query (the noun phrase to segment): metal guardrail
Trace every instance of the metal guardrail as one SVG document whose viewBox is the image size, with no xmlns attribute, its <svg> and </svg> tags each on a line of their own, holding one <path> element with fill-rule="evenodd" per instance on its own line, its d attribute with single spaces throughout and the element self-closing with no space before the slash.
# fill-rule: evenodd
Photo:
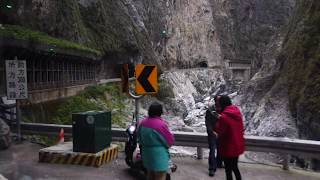
<svg viewBox="0 0 320 180">
<path fill-rule="evenodd" d="M 284 155 L 285 159 L 283 165 L 284 169 L 288 169 L 288 155 L 305 156 L 303 157 L 311 158 L 320 159 L 320 141 L 303 140 L 293 139 L 278 137 L 271 137 L 249 136 L 245 136 L 245 143 L 247 151 L 260 152 L 266 152 L 279 153 Z M 22 133 L 25 134 L 43 135 L 50 136 L 58 136 L 61 128 L 64 128 L 65 136 L 70 137 L 72 136 L 72 125 L 45 124 L 25 123 L 21 124 Z M 198 157 L 201 152 L 200 148 L 207 148 L 208 146 L 206 133 L 186 132 L 173 132 L 175 137 L 175 144 L 173 145 L 179 146 L 198 147 Z M 112 128 L 112 141 L 118 141 L 123 142 L 127 140 L 127 136 L 125 130 L 120 128 Z"/>
</svg>

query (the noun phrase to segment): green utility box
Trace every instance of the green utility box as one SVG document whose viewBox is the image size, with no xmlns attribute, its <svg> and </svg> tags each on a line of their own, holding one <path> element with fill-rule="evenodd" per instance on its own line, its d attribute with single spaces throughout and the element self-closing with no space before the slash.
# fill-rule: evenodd
<svg viewBox="0 0 320 180">
<path fill-rule="evenodd" d="M 73 135 L 73 151 L 75 152 L 96 153 L 106 148 L 110 145 L 112 137 L 111 132 L 111 112 L 97 111 L 87 111 L 89 112 L 77 113 L 72 114 L 73 128 L 72 127 Z"/>
</svg>

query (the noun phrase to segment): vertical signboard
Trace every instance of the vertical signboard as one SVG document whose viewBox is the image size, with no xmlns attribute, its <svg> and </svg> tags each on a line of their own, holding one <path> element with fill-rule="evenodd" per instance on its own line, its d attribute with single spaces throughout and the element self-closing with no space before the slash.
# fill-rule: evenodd
<svg viewBox="0 0 320 180">
<path fill-rule="evenodd" d="M 26 61 L 24 60 L 6 60 L 6 69 L 7 89 L 7 95 L 8 99 L 12 100 L 17 99 L 26 99 L 28 98 L 27 79 L 27 74 Z"/>
<path fill-rule="evenodd" d="M 27 72 L 26 61 L 24 60 L 18 60 L 16 56 L 14 60 L 6 60 L 6 70 L 7 90 L 7 99 L 13 100 L 17 100 L 16 103 L 16 114 L 17 119 L 16 121 L 18 141 L 21 141 L 21 124 L 20 126 L 21 118 L 20 104 L 19 100 L 22 99 L 26 99 L 28 98 L 27 79 Z"/>
</svg>

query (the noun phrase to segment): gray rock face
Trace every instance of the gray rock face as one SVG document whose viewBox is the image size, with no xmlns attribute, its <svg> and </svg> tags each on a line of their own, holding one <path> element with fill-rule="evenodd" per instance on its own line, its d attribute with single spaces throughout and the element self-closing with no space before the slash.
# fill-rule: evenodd
<svg viewBox="0 0 320 180">
<path fill-rule="evenodd" d="M 14 24 L 26 27 L 35 30 L 45 32 L 54 37 L 65 39 L 93 48 L 97 49 L 105 53 L 105 58 L 109 60 L 113 57 L 118 61 L 122 56 L 126 57 L 124 61 L 128 62 L 133 61 L 137 63 L 145 62 L 157 64 L 160 66 L 159 59 L 152 48 L 152 42 L 142 19 L 139 14 L 134 1 L 128 0 L 113 1 L 93 0 L 86 1 L 80 0 L 58 1 L 34 0 L 36 1 L 14 1 L 14 6 L 11 11 L 0 12 L 1 18 L 1 23 L 6 24 Z"/>
<path fill-rule="evenodd" d="M 320 51 L 320 18 L 319 14 L 320 10 L 320 2 L 316 0 L 305 1 L 299 0 L 297 4 L 296 12 L 292 19 L 287 31 L 287 35 L 285 39 L 281 56 L 279 58 L 283 64 L 281 67 L 281 76 L 285 77 L 288 83 L 289 97 L 289 103 L 291 112 L 296 120 L 299 130 L 299 134 L 300 138 L 307 139 L 320 140 L 320 92 L 320 77 L 319 73 Z"/>
<path fill-rule="evenodd" d="M 261 65 L 261 54 L 273 35 L 286 23 L 296 0 L 244 0 L 240 2 L 236 0 L 161 0 L 157 1 L 143 0 L 123 0 L 106 2 L 101 0 L 88 0 L 53 1 L 37 0 L 35 1 L 18 1 L 12 11 L 3 15 L 3 23 L 17 24 L 29 27 L 33 29 L 43 31 L 53 36 L 63 38 L 96 48 L 101 49 L 108 55 L 113 54 L 128 54 L 128 62 L 131 55 L 135 63 L 154 63 L 165 69 L 178 69 L 194 67 L 224 67 L 224 59 L 252 60 L 255 73 Z"/>
<path fill-rule="evenodd" d="M 290 112 L 289 107 L 289 98 L 286 80 L 279 80 L 280 67 L 276 58 L 281 51 L 283 37 L 279 34 L 272 38 L 272 42 L 267 46 L 267 50 L 262 55 L 263 60 L 261 68 L 242 90 L 239 97 L 237 97 L 235 102 L 240 106 L 245 118 L 246 130 L 248 134 L 265 136 L 286 137 L 297 137 L 298 133 L 295 121 Z"/>
<path fill-rule="evenodd" d="M 285 136 L 307 139 L 319 139 L 319 101 L 317 100 L 319 96 L 319 77 L 317 72 L 319 68 L 315 66 L 315 61 L 311 61 L 319 54 L 319 42 L 311 40 L 319 36 L 319 31 L 313 31 L 318 24 L 319 18 L 315 12 L 318 12 L 320 7 L 318 1 L 297 1 L 297 5 L 295 13 L 292 17 L 287 30 L 273 37 L 270 44 L 266 46 L 266 51 L 262 55 L 262 66 L 249 83 L 243 90 L 243 97 L 239 104 L 242 104 L 242 109 L 247 119 L 248 131 L 258 135 Z"/>
<path fill-rule="evenodd" d="M 168 38 L 164 43 L 164 50 L 163 55 L 167 58 L 170 63 L 170 65 L 179 68 L 186 68 L 206 66 L 213 67 L 222 65 L 221 51 L 219 41 L 216 33 L 216 29 L 213 17 L 213 10 L 208 0 L 186 1 L 179 0 L 175 1 L 167 1 L 169 12 L 166 18 L 167 24 L 166 30 Z"/>
<path fill-rule="evenodd" d="M 176 129 L 185 131 L 188 129 L 192 129 L 199 132 L 205 132 L 205 128 L 204 117 L 206 109 L 209 105 L 213 104 L 214 95 L 221 94 L 237 94 L 235 91 L 239 89 L 230 89 L 225 87 L 230 86 L 228 82 L 224 80 L 223 73 L 220 69 L 198 68 L 195 69 L 190 69 L 165 72 L 164 73 L 162 78 L 169 84 L 173 91 L 174 97 L 166 100 L 165 104 L 166 108 L 171 116 L 177 116 L 175 121 L 178 122 L 177 119 L 180 119 L 179 122 L 183 121 L 186 126 L 182 126 L 176 127 L 175 123 L 172 124 Z"/>
<path fill-rule="evenodd" d="M 162 65 L 169 69 L 173 69 L 177 68 L 181 69 L 204 66 L 215 67 L 224 67 L 224 59 L 248 60 L 253 62 L 254 72 L 261 66 L 261 54 L 273 35 L 278 32 L 281 27 L 286 24 L 295 4 L 295 0 L 271 0 L 267 1 L 259 0 L 246 0 L 239 2 L 235 0 L 200 0 L 196 1 L 184 0 L 162 0 L 151 3 L 145 0 L 137 0 L 135 4 L 146 26 L 155 51 L 162 57 Z"/>
<path fill-rule="evenodd" d="M 247 134 L 262 136 L 287 137 L 294 138 L 298 138 L 298 131 L 294 119 L 291 114 L 289 110 L 289 106 L 288 91 L 285 85 L 277 83 L 272 87 L 270 91 L 263 95 L 263 97 L 258 102 L 252 101 L 257 104 L 253 107 L 247 106 L 254 104 L 249 100 L 245 98 L 250 97 L 250 95 L 246 95 L 242 102 L 247 101 L 243 108 L 241 109 L 247 117 L 251 116 L 253 117 L 245 119 L 246 126 L 246 130 Z"/>
<path fill-rule="evenodd" d="M 214 15 L 213 16 L 223 56 L 223 58 L 230 59 L 246 60 L 251 60 L 253 69 L 252 70 L 252 75 L 261 67 L 262 61 L 261 57 L 273 35 L 277 34 L 282 27 L 287 23 L 295 4 L 295 0 L 245 0 L 241 1 L 231 0 L 210 0 L 213 10 Z"/>
<path fill-rule="evenodd" d="M 239 102 L 245 114 L 249 131 L 265 126 L 260 118 L 269 118 L 265 123 L 273 121 L 275 116 L 281 116 L 280 120 L 289 125 L 290 116 L 287 112 L 288 99 L 284 96 L 287 92 L 283 83 L 276 84 L 278 63 L 272 55 L 276 49 L 281 44 L 282 40 L 278 33 L 287 24 L 296 0 L 161 0 L 157 1 L 143 0 L 129 0 L 109 1 L 95 0 L 85 1 L 81 0 L 57 1 L 36 0 L 23 3 L 19 1 L 17 11 L 6 17 L 6 21 L 26 26 L 46 32 L 53 36 L 60 37 L 90 46 L 101 48 L 107 54 L 127 54 L 130 60 L 136 63 L 144 63 L 157 64 L 163 70 L 173 70 L 170 72 L 164 71 L 164 78 L 170 83 L 174 93 L 174 98 L 166 104 L 173 113 L 182 117 L 186 123 L 195 124 L 201 121 L 203 110 L 198 103 L 203 102 L 205 98 L 219 93 L 234 93 L 241 86 L 241 82 L 229 81 L 224 72 L 225 60 L 247 60 L 252 62 L 252 74 L 253 78 L 243 90 Z M 279 97 L 283 105 L 269 103 L 268 98 Z M 177 69 L 197 68 L 198 67 L 210 67 L 210 69 L 187 70 L 173 71 Z M 279 113 L 271 108 L 281 109 Z M 265 130 L 263 134 L 273 134 Z M 267 116 L 271 111 L 274 117 Z M 284 130 L 274 133 L 278 135 Z M 278 93 L 275 89 L 282 90 Z"/>
<path fill-rule="evenodd" d="M 192 109 L 196 108 L 196 103 L 203 102 L 206 97 L 210 96 L 214 93 L 222 92 L 221 87 L 223 87 L 226 83 L 223 77 L 222 71 L 218 69 L 208 69 L 202 68 L 204 69 L 192 69 L 167 72 L 163 73 L 163 78 L 169 83 L 173 90 L 176 103 L 177 102 L 182 102 L 185 106 L 187 111 L 191 111 Z"/>
</svg>

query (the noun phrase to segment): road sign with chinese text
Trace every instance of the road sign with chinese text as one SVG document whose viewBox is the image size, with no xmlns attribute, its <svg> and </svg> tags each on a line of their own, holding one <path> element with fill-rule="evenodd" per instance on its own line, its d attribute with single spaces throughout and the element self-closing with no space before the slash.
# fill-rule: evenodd
<svg viewBox="0 0 320 180">
<path fill-rule="evenodd" d="M 158 80 L 157 73 L 157 66 L 153 65 L 148 65 L 138 64 L 135 69 L 136 79 L 136 87 L 135 87 L 137 95 L 138 94 L 154 94 L 158 92 L 158 85 L 157 78 Z"/>
<path fill-rule="evenodd" d="M 15 99 L 26 99 L 28 98 L 27 81 L 27 74 L 26 61 L 24 60 L 6 60 L 6 71 L 7 91 L 7 98 L 12 100 Z"/>
</svg>

